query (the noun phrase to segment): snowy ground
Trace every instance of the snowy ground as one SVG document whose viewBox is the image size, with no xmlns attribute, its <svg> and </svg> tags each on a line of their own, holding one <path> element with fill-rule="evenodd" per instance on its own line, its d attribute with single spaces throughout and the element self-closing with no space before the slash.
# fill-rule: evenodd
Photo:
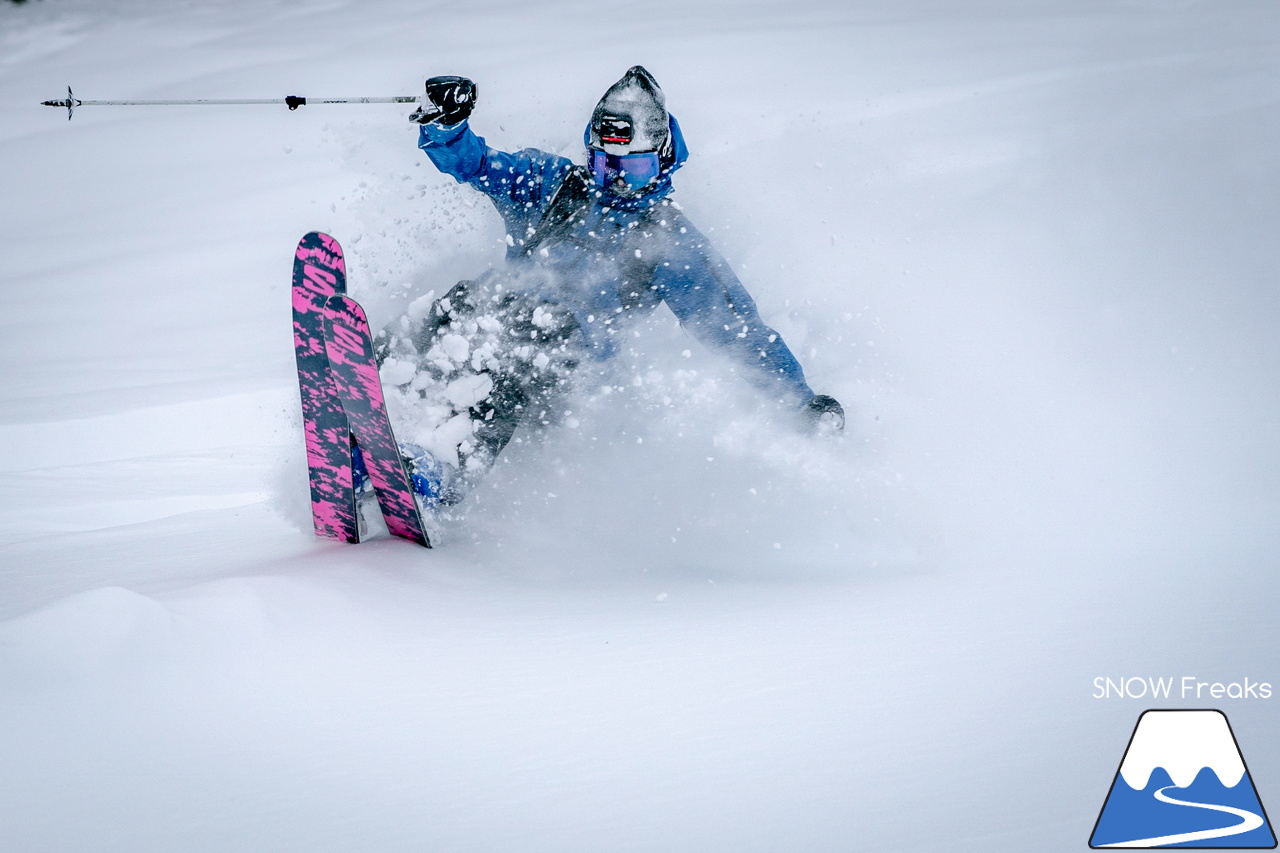
<svg viewBox="0 0 1280 853">
<path fill-rule="evenodd" d="M 536 2 L 34 0 L 0 7 L 0 285 L 7 300 L 0 333 L 0 714 L 0 850 L 616 851 L 1083 850 L 1137 713 L 1147 707 L 1220 707 L 1229 714 L 1264 803 L 1280 810 L 1280 739 L 1272 700 L 1094 700 L 1093 678 L 1154 675 L 1280 682 L 1280 452 L 1280 242 L 1280 18 L 1271 2 L 927 2 Z M 676 196 L 728 257 L 820 389 L 841 398 L 852 415 L 842 440 L 818 444 L 765 422 L 747 393 L 661 311 L 570 428 L 515 447 L 443 546 L 429 552 L 384 538 L 353 548 L 318 542 L 310 533 L 289 324 L 288 279 L 294 242 L 308 229 L 329 230 L 347 247 L 353 292 L 382 323 L 413 299 L 500 260 L 502 231 L 487 203 L 432 172 L 400 107 L 83 108 L 73 120 L 37 104 L 73 85 L 79 98 L 414 94 L 426 74 L 465 73 L 481 86 L 475 128 L 494 145 L 578 152 L 582 125 L 603 88 L 637 61 L 657 75 L 694 151 Z"/>
</svg>

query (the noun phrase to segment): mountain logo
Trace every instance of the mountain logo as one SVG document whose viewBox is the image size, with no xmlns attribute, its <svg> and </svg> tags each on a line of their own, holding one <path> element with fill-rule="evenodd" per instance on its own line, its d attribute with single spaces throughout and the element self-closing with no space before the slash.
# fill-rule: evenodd
<svg viewBox="0 0 1280 853">
<path fill-rule="evenodd" d="M 1273 849 L 1278 844 L 1226 716 L 1218 710 L 1147 710 L 1140 716 L 1094 828 L 1089 845 L 1093 849 L 1110 848 L 1148 849 L 1169 847 L 1211 849 Z"/>
</svg>

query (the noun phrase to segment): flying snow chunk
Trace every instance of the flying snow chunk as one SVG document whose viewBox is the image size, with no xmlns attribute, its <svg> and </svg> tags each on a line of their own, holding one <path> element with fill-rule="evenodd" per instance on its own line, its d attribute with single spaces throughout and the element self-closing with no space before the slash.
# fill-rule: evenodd
<svg viewBox="0 0 1280 853">
<path fill-rule="evenodd" d="M 416 321 L 420 321 L 426 318 L 430 312 L 435 302 L 435 291 L 433 289 L 424 295 L 412 301 L 407 308 L 406 315 Z"/>
<path fill-rule="evenodd" d="M 540 305 L 534 309 L 532 317 L 532 323 L 536 326 L 543 329 L 549 328 L 556 323 L 555 315 Z"/>
<path fill-rule="evenodd" d="M 488 373 L 461 377 L 449 383 L 445 391 L 445 395 L 449 402 L 459 409 L 469 407 L 485 399 L 492 389 L 492 381 Z"/>
<path fill-rule="evenodd" d="M 432 431 L 430 435 L 419 437 L 423 447 L 430 451 L 442 462 L 459 468 L 458 447 L 473 434 L 474 423 L 466 411 L 452 417 Z"/>
<path fill-rule="evenodd" d="M 1218 710 L 1148 710 L 1141 715 L 1090 838 L 1090 848 L 1151 848 L 1175 846 L 1206 848 L 1274 848 L 1277 842 L 1226 717 Z"/>
<path fill-rule="evenodd" d="M 455 334 L 447 334 L 441 338 L 440 343 L 443 350 L 450 360 L 456 363 L 462 363 L 468 360 L 470 352 L 470 345 L 465 337 Z"/>
<path fill-rule="evenodd" d="M 403 360 L 387 359 L 379 370 L 382 379 L 385 383 L 398 386 L 411 382 L 416 374 L 416 368 L 412 363 Z"/>
</svg>

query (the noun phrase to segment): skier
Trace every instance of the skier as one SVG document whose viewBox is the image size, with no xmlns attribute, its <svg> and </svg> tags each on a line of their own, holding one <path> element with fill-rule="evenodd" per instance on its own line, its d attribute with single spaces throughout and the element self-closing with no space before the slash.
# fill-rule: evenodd
<svg viewBox="0 0 1280 853">
<path fill-rule="evenodd" d="M 410 118 L 421 125 L 418 144 L 438 169 L 490 196 L 507 227 L 507 266 L 453 287 L 421 320 L 402 319 L 378 335 L 378 359 L 412 364 L 412 389 L 434 388 L 454 415 L 438 433 L 449 435 L 446 451 L 432 441 L 433 453 L 415 445 L 402 445 L 416 490 L 427 505 L 456 503 L 495 459 L 520 423 L 549 423 L 556 395 L 580 365 L 613 355 L 625 325 L 665 302 L 686 330 L 705 345 L 731 359 L 767 397 L 800 414 L 802 424 L 829 432 L 843 429 L 844 413 L 836 399 L 812 391 L 798 362 L 778 333 L 763 323 L 749 294 L 726 264 L 670 198 L 672 177 L 689 156 L 678 122 L 666 111 L 664 94 L 648 70 L 636 65 L 606 91 L 594 110 L 584 135 L 587 166 L 533 148 L 507 154 L 490 148 L 468 127 L 477 89 L 473 81 L 453 75 L 427 79 L 424 98 Z"/>
</svg>

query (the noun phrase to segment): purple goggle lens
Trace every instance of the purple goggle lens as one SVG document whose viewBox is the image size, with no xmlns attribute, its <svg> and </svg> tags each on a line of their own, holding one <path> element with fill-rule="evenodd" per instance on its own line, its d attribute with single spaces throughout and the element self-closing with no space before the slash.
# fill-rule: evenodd
<svg viewBox="0 0 1280 853">
<path fill-rule="evenodd" d="M 662 172 L 658 152 L 648 152 L 619 155 L 609 154 L 594 148 L 588 150 L 588 165 L 598 183 L 607 188 L 620 178 L 630 190 L 638 190 L 653 182 Z"/>
</svg>

